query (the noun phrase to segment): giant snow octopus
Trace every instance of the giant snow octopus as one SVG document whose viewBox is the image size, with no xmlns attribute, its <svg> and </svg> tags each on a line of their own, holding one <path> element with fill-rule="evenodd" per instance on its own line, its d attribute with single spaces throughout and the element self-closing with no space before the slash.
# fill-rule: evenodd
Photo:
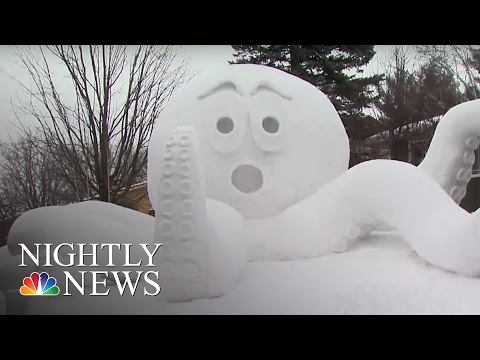
<svg viewBox="0 0 480 360">
<path fill-rule="evenodd" d="M 233 288 L 247 261 L 297 260 L 343 252 L 364 238 L 382 222 L 398 230 L 422 260 L 439 268 L 465 276 L 480 276 L 480 212 L 469 213 L 458 205 L 465 195 L 475 159 L 474 153 L 480 142 L 480 101 L 470 101 L 454 107 L 441 118 L 424 161 L 418 167 L 394 160 L 370 160 L 348 169 L 350 151 L 346 131 L 336 110 L 325 94 L 309 83 L 280 70 L 259 65 L 229 65 L 198 75 L 168 103 L 157 121 L 148 148 L 148 192 L 155 214 L 155 218 L 107 203 L 85 202 L 66 206 L 31 210 L 20 217 L 11 229 L 8 248 L 12 256 L 20 253 L 19 243 L 49 242 L 45 238 L 63 240 L 62 235 L 69 236 L 69 241 L 162 243 L 156 257 L 164 302 L 184 302 L 196 299 L 222 296 Z M 117 226 L 113 233 L 111 225 L 118 215 L 124 216 Z M 75 214 L 83 213 L 82 222 L 75 221 Z M 118 225 L 123 229 L 123 239 L 118 239 Z"/>
</svg>

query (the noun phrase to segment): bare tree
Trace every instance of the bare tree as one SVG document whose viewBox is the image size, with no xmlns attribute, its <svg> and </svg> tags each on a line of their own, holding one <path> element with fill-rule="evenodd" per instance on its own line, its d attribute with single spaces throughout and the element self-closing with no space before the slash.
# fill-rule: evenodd
<svg viewBox="0 0 480 360">
<path fill-rule="evenodd" d="M 379 101 L 375 110 L 377 120 L 382 130 L 377 137 L 382 141 L 386 143 L 392 159 L 404 161 L 412 161 L 417 164 L 428 148 L 430 139 L 440 116 L 444 114 L 451 107 L 461 102 L 461 96 L 452 73 L 440 67 L 434 62 L 423 62 L 418 59 L 413 49 L 398 46 L 393 48 L 382 63 L 385 69 L 385 79 L 379 87 Z M 410 159 L 413 143 L 415 148 L 415 159 Z"/>
<path fill-rule="evenodd" d="M 0 176 L 0 221 L 16 216 L 19 212 L 19 201 L 17 198 L 17 193 L 11 184 L 7 180 L 4 176 Z"/>
<path fill-rule="evenodd" d="M 53 205 L 61 205 L 73 201 L 72 192 L 62 176 L 60 164 L 56 161 L 55 154 L 51 153 L 40 135 L 28 133 L 22 139 L 0 144 L 0 172 L 1 190 L 3 194 L 3 200 L 9 216 L 17 215 L 25 211 L 35 208 Z"/>
<path fill-rule="evenodd" d="M 479 63 L 478 54 L 480 50 L 480 45 L 416 45 L 415 48 L 418 53 L 435 63 L 440 67 L 448 71 L 454 75 L 457 82 L 463 85 L 464 95 L 464 100 L 471 100 L 480 98 L 479 80 Z"/>
<path fill-rule="evenodd" d="M 61 175 L 60 168 L 53 155 L 46 146 L 40 134 L 26 133 L 23 138 L 0 144 L 0 245 L 5 243 L 9 230 L 15 219 L 25 211 L 35 208 L 53 205 L 61 205 L 73 201 L 72 193 Z"/>
<path fill-rule="evenodd" d="M 17 202 L 14 193 L 11 193 L 8 185 L 3 178 L 0 178 L 0 247 L 6 244 L 8 233 L 11 226 L 18 215 Z"/>
<path fill-rule="evenodd" d="M 80 199 L 86 195 L 94 195 L 101 201 L 120 202 L 146 167 L 148 142 L 155 122 L 171 94 L 185 80 L 186 62 L 182 61 L 176 66 L 174 61 L 178 58 L 178 50 L 169 45 L 142 45 L 138 46 L 114 45 L 41 46 L 36 49 L 21 47 L 16 48 L 21 65 L 28 73 L 32 82 L 32 88 L 17 80 L 29 96 L 28 102 L 18 102 L 15 108 L 35 117 L 45 137 L 46 144 L 61 166 L 62 175 Z M 60 63 L 71 82 L 74 93 L 73 100 L 60 90 L 53 70 L 55 61 Z M 116 195 L 112 197 L 112 188 Z"/>
</svg>

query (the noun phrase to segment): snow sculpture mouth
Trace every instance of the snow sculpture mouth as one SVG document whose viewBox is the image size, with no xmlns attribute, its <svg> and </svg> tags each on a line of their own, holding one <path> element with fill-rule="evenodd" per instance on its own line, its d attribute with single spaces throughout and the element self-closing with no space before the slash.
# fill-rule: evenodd
<svg viewBox="0 0 480 360">
<path fill-rule="evenodd" d="M 248 194 L 254 193 L 261 189 L 263 185 L 263 175 L 261 171 L 257 168 L 251 165 L 244 164 L 237 167 L 232 173 L 231 177 L 232 183 L 236 189 L 243 193 Z"/>
</svg>

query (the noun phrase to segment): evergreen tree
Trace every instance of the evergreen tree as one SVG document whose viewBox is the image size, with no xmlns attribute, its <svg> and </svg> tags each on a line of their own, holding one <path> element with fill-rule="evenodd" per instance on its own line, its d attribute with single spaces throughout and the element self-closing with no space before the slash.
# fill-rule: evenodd
<svg viewBox="0 0 480 360">
<path fill-rule="evenodd" d="M 333 103 L 343 121 L 350 139 L 364 139 L 374 134 L 375 121 L 370 116 L 366 116 L 363 112 L 366 107 L 372 106 L 376 99 L 374 88 L 378 84 L 382 77 L 378 75 L 367 77 L 358 77 L 362 72 L 361 67 L 369 63 L 375 54 L 374 45 L 231 45 L 235 51 L 233 64 L 251 63 L 274 67 L 297 76 L 311 83 L 325 93 Z"/>
</svg>

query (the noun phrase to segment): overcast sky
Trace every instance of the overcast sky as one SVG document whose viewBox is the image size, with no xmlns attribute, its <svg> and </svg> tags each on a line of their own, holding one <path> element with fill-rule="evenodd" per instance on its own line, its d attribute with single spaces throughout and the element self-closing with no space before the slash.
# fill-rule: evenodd
<svg viewBox="0 0 480 360">
<path fill-rule="evenodd" d="M 233 59 L 233 51 L 230 45 L 181 45 L 180 56 L 187 57 L 189 65 L 188 70 L 189 74 L 193 74 L 203 70 L 225 64 L 229 61 Z M 21 90 L 18 84 L 0 71 L 0 140 L 5 140 L 8 134 L 13 134 L 13 128 L 12 123 L 15 119 L 11 104 L 11 96 L 15 97 Z M 0 45 L 0 68 L 13 75 L 24 83 L 28 84 L 28 76 L 25 71 L 18 67 L 14 49 L 9 45 Z M 366 74 L 370 73 L 378 68 L 378 59 L 384 56 L 387 50 L 392 45 L 376 45 L 377 55 L 369 65 L 366 70 Z M 65 86 L 69 88 L 68 79 L 61 79 Z M 55 65 L 59 69 L 59 64 L 53 64 L 53 70 L 55 73 Z"/>
</svg>

